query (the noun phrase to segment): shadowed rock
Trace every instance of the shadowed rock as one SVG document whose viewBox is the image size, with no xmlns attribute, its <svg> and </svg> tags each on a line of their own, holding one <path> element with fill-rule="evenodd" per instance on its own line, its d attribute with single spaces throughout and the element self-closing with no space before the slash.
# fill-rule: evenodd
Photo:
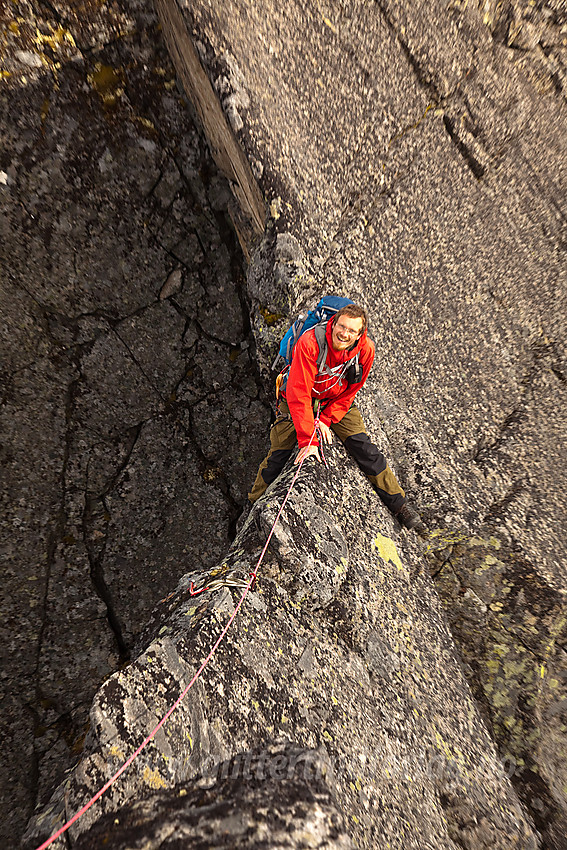
<svg viewBox="0 0 567 850">
<path fill-rule="evenodd" d="M 104 818 L 83 835 L 76 846 L 82 850 L 88 850 L 102 847 L 118 849 L 186 847 L 249 848 L 270 846 L 283 848 L 306 847 L 348 850 L 353 846 L 345 830 L 343 819 L 333 800 L 326 779 L 326 764 L 317 751 L 282 744 L 269 746 L 264 751 L 244 753 L 216 767 L 209 777 L 182 784 L 172 791 L 156 793 Z"/>
<path fill-rule="evenodd" d="M 242 256 L 222 203 L 229 193 L 180 95 L 151 3 L 34 4 L 21 1 L 4 10 L 0 106 L 3 145 L 0 160 L 0 455 L 2 459 L 0 537 L 2 565 L 2 739 L 0 843 L 13 842 L 38 802 L 43 802 L 81 751 L 90 701 L 100 682 L 123 663 L 155 603 L 173 587 L 190 563 L 213 566 L 229 544 L 231 526 L 245 497 L 249 476 L 241 457 L 262 454 L 260 443 L 270 416 L 261 400 L 243 291 Z M 18 61 L 17 50 L 33 51 L 34 66 Z M 178 281 L 165 298 L 164 285 Z"/>
</svg>

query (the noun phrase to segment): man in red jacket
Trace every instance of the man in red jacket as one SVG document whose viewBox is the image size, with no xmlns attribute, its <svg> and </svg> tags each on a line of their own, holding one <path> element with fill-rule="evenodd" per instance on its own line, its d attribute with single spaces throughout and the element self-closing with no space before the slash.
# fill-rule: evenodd
<svg viewBox="0 0 567 850">
<path fill-rule="evenodd" d="M 366 335 L 367 319 L 365 309 L 351 303 L 343 308 L 327 323 L 325 335 L 327 346 L 326 362 L 318 372 L 317 364 L 320 350 L 313 328 L 300 336 L 295 345 L 287 382 L 278 409 L 278 415 L 270 433 L 271 449 L 260 466 L 252 489 L 248 496 L 252 503 L 262 496 L 268 485 L 276 479 L 291 455 L 297 441 L 299 448 L 295 464 L 310 456 L 320 460 L 317 434 L 311 439 L 314 429 L 313 403 L 318 399 L 320 406 L 320 426 L 321 438 L 324 443 L 331 443 L 333 431 L 368 478 L 382 501 L 406 528 L 413 529 L 421 524 L 419 514 L 407 504 L 405 494 L 378 448 L 371 442 L 358 409 L 354 404 L 355 395 L 365 383 L 374 359 L 374 345 Z M 362 373 L 356 383 L 352 383 L 353 359 L 357 354 Z"/>
</svg>

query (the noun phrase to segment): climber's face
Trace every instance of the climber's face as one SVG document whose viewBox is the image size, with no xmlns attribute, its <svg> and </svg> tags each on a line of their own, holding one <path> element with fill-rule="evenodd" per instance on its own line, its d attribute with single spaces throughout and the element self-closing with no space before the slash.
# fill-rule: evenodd
<svg viewBox="0 0 567 850">
<path fill-rule="evenodd" d="M 352 346 L 358 339 L 362 333 L 363 319 L 359 317 L 353 318 L 343 315 L 341 315 L 332 327 L 332 346 L 335 351 L 342 351 Z"/>
</svg>

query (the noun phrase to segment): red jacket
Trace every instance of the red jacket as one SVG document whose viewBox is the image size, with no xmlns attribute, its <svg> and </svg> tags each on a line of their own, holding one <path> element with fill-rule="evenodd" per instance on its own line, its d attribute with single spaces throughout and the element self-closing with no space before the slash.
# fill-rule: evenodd
<svg viewBox="0 0 567 850">
<path fill-rule="evenodd" d="M 287 402 L 297 435 L 299 448 L 309 445 L 314 428 L 313 399 L 321 399 L 320 420 L 328 426 L 341 420 L 349 409 L 357 392 L 361 389 L 367 378 L 374 359 L 374 344 L 367 337 L 365 330 L 352 349 L 336 352 L 332 346 L 332 318 L 326 325 L 326 336 L 328 348 L 326 359 L 326 366 L 337 370 L 335 374 L 317 375 L 317 360 L 319 356 L 319 349 L 313 329 L 306 332 L 299 338 L 294 347 L 292 361 L 285 390 L 282 394 Z M 362 380 L 355 384 L 348 384 L 344 376 L 341 376 L 341 365 L 352 358 L 359 351 L 359 362 L 363 369 Z M 310 445 L 319 445 L 316 435 Z"/>
</svg>

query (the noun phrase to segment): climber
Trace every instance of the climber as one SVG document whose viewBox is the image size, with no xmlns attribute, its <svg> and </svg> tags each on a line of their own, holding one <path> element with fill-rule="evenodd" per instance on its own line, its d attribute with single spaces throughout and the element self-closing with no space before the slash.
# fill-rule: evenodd
<svg viewBox="0 0 567 850">
<path fill-rule="evenodd" d="M 311 456 L 320 461 L 319 440 L 316 435 L 309 446 L 314 427 L 313 403 L 320 402 L 320 435 L 322 442 L 330 444 L 335 434 L 368 478 L 382 501 L 405 528 L 412 529 L 422 525 L 420 516 L 407 502 L 404 492 L 382 454 L 369 438 L 361 415 L 353 399 L 368 377 L 374 358 L 374 346 L 366 334 L 367 317 L 365 309 L 351 303 L 341 309 L 323 326 L 327 352 L 324 365 L 318 371 L 317 364 L 321 349 L 314 328 L 303 333 L 296 341 L 285 388 L 281 391 L 276 420 L 270 431 L 270 451 L 261 464 L 248 499 L 252 503 L 262 496 L 269 484 L 275 480 L 291 455 L 297 441 L 299 449 L 294 465 Z M 354 369 L 355 359 L 359 368 Z"/>
</svg>

